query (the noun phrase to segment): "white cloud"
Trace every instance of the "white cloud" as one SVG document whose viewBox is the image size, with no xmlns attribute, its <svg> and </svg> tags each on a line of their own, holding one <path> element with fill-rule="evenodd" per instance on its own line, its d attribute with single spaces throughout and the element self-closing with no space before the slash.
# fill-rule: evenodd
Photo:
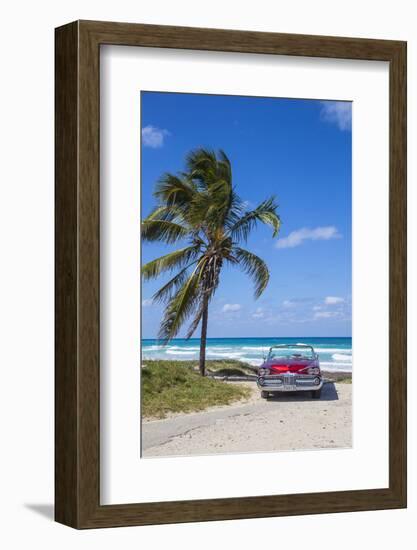
<svg viewBox="0 0 417 550">
<path fill-rule="evenodd" d="M 300 298 L 295 298 L 287 299 L 282 302 L 282 306 L 285 308 L 290 308 L 298 306 L 304 306 L 307 304 L 312 302 L 312 298 L 306 297 L 302 297 Z"/>
<path fill-rule="evenodd" d="M 325 304 L 328 305 L 332 305 L 339 304 L 344 302 L 344 299 L 341 297 L 331 296 L 327 296 L 324 301 Z"/>
<path fill-rule="evenodd" d="M 322 104 L 321 115 L 322 119 L 330 123 L 334 123 L 343 131 L 351 129 L 352 119 L 352 103 L 347 101 L 323 101 Z"/>
<path fill-rule="evenodd" d="M 142 139 L 143 145 L 148 147 L 155 148 L 160 148 L 163 146 L 165 137 L 170 135 L 169 131 L 165 129 L 160 129 L 151 125 L 142 128 Z"/>
<path fill-rule="evenodd" d="M 225 304 L 222 309 L 222 312 L 226 313 L 227 312 L 236 312 L 240 310 L 241 309 L 241 305 L 239 304 Z"/>
<path fill-rule="evenodd" d="M 325 311 L 319 311 L 315 313 L 314 317 L 315 319 L 326 318 L 331 318 L 336 316 L 337 314 L 337 312 Z"/>
<path fill-rule="evenodd" d="M 257 309 L 254 314 L 251 316 L 255 319 L 259 319 L 264 317 L 264 313 L 262 308 L 257 308 Z"/>
<path fill-rule="evenodd" d="M 144 307 L 148 307 L 152 305 L 153 304 L 153 300 L 151 299 L 144 299 L 142 302 L 142 306 Z"/>
<path fill-rule="evenodd" d="M 278 240 L 276 246 L 278 248 L 292 248 L 300 245 L 307 240 L 327 240 L 341 238 L 340 234 L 335 226 L 323 226 L 325 227 L 309 228 L 302 228 L 291 232 L 288 236 Z"/>
</svg>

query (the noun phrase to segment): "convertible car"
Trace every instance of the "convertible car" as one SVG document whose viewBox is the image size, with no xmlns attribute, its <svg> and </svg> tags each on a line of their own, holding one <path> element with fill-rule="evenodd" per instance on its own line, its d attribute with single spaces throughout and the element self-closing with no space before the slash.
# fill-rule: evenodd
<svg viewBox="0 0 417 550">
<path fill-rule="evenodd" d="M 320 399 L 323 382 L 319 364 L 319 359 L 312 346 L 303 344 L 297 344 L 293 345 L 279 345 L 271 347 L 265 361 L 258 369 L 257 385 L 261 392 L 262 398 L 267 398 L 271 394 L 282 392 L 305 391 L 310 391 L 313 398 Z"/>
</svg>

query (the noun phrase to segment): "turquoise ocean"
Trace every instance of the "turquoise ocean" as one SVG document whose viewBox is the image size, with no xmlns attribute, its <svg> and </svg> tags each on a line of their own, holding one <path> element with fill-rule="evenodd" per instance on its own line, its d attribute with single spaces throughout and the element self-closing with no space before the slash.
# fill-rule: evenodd
<svg viewBox="0 0 417 550">
<path fill-rule="evenodd" d="M 352 372 L 352 337 L 333 337 L 329 338 L 317 337 L 295 337 L 289 338 L 263 337 L 261 338 L 207 338 L 207 359 L 233 359 L 258 366 L 263 362 L 263 358 L 271 345 L 282 344 L 291 344 L 300 343 L 312 345 L 314 349 L 319 355 L 320 365 L 323 370 Z M 149 339 L 142 339 L 142 359 L 151 359 L 190 360 L 198 359 L 200 339 L 174 339 L 166 346 L 160 345 L 157 340 Z"/>
</svg>

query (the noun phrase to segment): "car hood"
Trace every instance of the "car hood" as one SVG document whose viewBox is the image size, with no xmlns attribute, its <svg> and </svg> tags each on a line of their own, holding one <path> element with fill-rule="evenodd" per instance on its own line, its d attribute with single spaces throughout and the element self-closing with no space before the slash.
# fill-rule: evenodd
<svg viewBox="0 0 417 550">
<path fill-rule="evenodd" d="M 261 368 L 268 368 L 280 372 L 297 372 L 306 368 L 310 366 L 316 366 L 316 361 L 313 359 L 298 359 L 294 358 L 290 359 L 286 358 L 276 358 L 264 362 Z"/>
</svg>

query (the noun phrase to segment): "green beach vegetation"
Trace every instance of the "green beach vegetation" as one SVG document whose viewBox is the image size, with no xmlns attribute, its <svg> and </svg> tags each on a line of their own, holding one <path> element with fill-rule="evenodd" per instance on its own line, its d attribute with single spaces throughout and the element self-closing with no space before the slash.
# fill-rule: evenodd
<svg viewBox="0 0 417 550">
<path fill-rule="evenodd" d="M 240 198 L 232 181 L 232 167 L 229 159 L 223 151 L 214 151 L 200 148 L 190 152 L 187 157 L 185 171 L 178 174 L 164 173 L 156 184 L 154 194 L 158 206 L 142 221 L 141 233 L 143 241 L 185 245 L 142 266 L 143 281 L 154 279 L 167 272 L 174 275 L 153 297 L 154 302 L 162 302 L 165 306 L 158 337 L 164 344 L 176 336 L 186 321 L 191 321 L 186 337 L 190 338 L 201 324 L 199 371 L 203 377 L 206 372 L 206 346 L 209 305 L 219 285 L 222 268 L 226 265 L 238 267 L 253 279 L 255 298 L 259 298 L 269 282 L 269 271 L 265 262 L 252 252 L 239 246 L 246 243 L 250 234 L 259 223 L 271 226 L 273 239 L 278 236 L 280 224 L 275 197 L 267 198 L 252 210 L 248 210 L 245 202 Z M 174 370 L 177 366 L 169 366 Z"/>
<path fill-rule="evenodd" d="M 170 413 L 184 413 L 203 410 L 208 407 L 226 405 L 249 397 L 250 389 L 242 384 L 228 383 L 199 375 L 198 363 L 194 361 L 181 361 L 152 360 L 144 362 L 142 369 L 142 413 L 143 417 L 164 418 Z M 247 369 L 236 361 L 207 361 L 209 371 L 220 371 L 224 374 L 235 374 L 238 369 L 245 375 Z"/>
</svg>

